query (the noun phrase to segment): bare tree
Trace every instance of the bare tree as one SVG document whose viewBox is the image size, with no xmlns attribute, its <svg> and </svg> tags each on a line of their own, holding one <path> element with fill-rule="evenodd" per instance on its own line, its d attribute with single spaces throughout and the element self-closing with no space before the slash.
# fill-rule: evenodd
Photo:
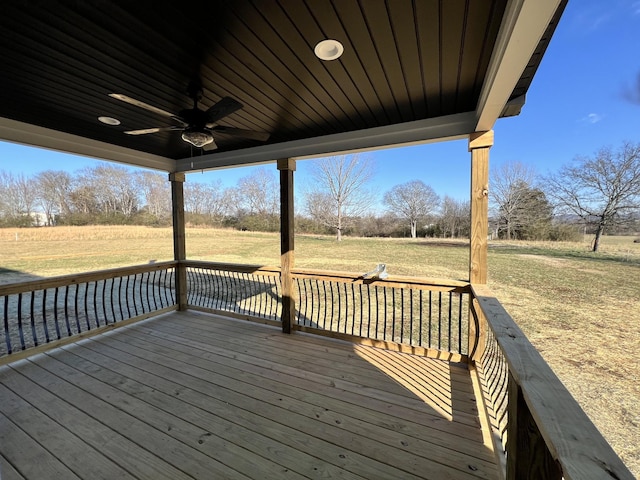
<svg viewBox="0 0 640 480">
<path fill-rule="evenodd" d="M 527 202 L 530 189 L 534 183 L 536 178 L 536 173 L 534 169 L 529 166 L 516 161 L 504 164 L 498 169 L 492 171 L 490 182 L 490 197 L 493 202 L 493 207 L 499 218 L 499 223 L 498 228 L 506 233 L 506 239 L 512 239 L 515 231 L 515 227 L 521 225 L 521 216 L 523 212 L 523 206 Z"/>
<path fill-rule="evenodd" d="M 233 211 L 233 199 L 235 199 L 233 189 L 224 189 L 220 181 L 209 183 L 187 182 L 185 185 L 185 210 L 194 216 L 199 216 L 207 222 L 220 222 Z"/>
<path fill-rule="evenodd" d="M 76 199 L 80 199 L 84 209 L 91 208 L 98 210 L 84 213 L 100 213 L 109 215 L 120 214 L 126 217 L 130 217 L 138 210 L 138 197 L 132 176 L 129 170 L 123 167 L 102 163 L 94 167 L 87 167 L 80 172 L 76 181 L 80 195 L 75 195 Z"/>
<path fill-rule="evenodd" d="M 249 214 L 266 215 L 272 216 L 278 214 L 279 210 L 279 192 L 277 180 L 275 174 L 271 171 L 264 168 L 260 168 L 249 175 L 238 180 L 238 188 L 243 206 Z"/>
<path fill-rule="evenodd" d="M 469 201 L 459 201 L 449 196 L 445 195 L 442 201 L 440 219 L 443 235 L 449 235 L 453 238 L 462 236 L 464 233 L 469 231 L 470 217 L 470 206 Z"/>
<path fill-rule="evenodd" d="M 425 218 L 436 210 L 440 202 L 440 198 L 431 187 L 420 180 L 414 180 L 409 182 L 395 186 L 384 195 L 384 202 L 392 213 L 407 220 L 410 224 L 411 230 L 411 237 L 416 239 L 417 233 L 417 225 L 418 221 Z"/>
<path fill-rule="evenodd" d="M 548 196 L 554 200 L 560 212 L 577 216 L 584 224 L 595 227 L 595 236 L 592 249 L 595 253 L 598 249 L 601 237 L 606 228 L 629 221 L 640 209 L 640 144 L 625 143 L 616 151 L 604 147 L 593 157 L 577 157 L 572 164 L 563 166 L 557 174 L 546 178 L 546 189 Z"/>
<path fill-rule="evenodd" d="M 67 215 L 71 212 L 70 201 L 70 197 L 72 189 L 72 178 L 70 174 L 64 171 L 47 170 L 39 173 L 35 179 L 37 185 L 39 202 L 45 214 L 48 225 L 54 225 L 59 215 Z"/>
<path fill-rule="evenodd" d="M 0 203 L 1 212 L 4 217 L 23 224 L 30 224 L 33 219 L 34 208 L 36 204 L 37 196 L 36 194 L 37 190 L 34 180 L 23 175 L 19 175 L 15 176 L 8 172 L 3 172 L 0 172 L 0 185 L 2 193 Z"/>
<path fill-rule="evenodd" d="M 162 219 L 169 218 L 171 214 L 171 198 L 170 185 L 166 175 L 158 173 L 146 171 L 138 171 L 135 175 L 134 182 L 145 208 L 148 213 L 157 219 Z"/>
<path fill-rule="evenodd" d="M 313 219 L 326 226 L 336 230 L 336 241 L 341 241 L 343 232 L 351 219 L 363 215 L 371 205 L 372 201 L 371 195 L 365 188 L 373 175 L 373 162 L 359 154 L 352 154 L 324 158 L 315 161 L 312 170 L 312 178 L 315 186 L 306 194 L 306 209 Z"/>
</svg>

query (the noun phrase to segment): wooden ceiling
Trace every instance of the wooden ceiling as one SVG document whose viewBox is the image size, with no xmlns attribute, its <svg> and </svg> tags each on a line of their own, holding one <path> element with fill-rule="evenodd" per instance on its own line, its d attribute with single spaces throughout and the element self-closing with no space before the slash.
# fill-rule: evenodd
<svg viewBox="0 0 640 480">
<path fill-rule="evenodd" d="M 536 0 L 210 0 L 206 2 L 130 1 L 30 1 L 4 0 L 0 17 L 0 118 L 0 138 L 34 144 L 174 171 L 275 159 L 279 156 L 314 155 L 338 149 L 361 148 L 469 133 L 481 127 L 479 108 L 491 102 L 492 93 L 500 99 L 498 116 L 519 113 L 519 106 L 506 108 L 507 102 L 525 95 L 566 2 L 541 0 L 545 13 L 532 34 L 519 25 L 527 22 L 525 8 L 536 9 Z M 193 106 L 186 90 L 191 81 L 201 81 L 204 93 L 199 107 L 206 109 L 226 95 L 238 100 L 244 107 L 219 121 L 220 125 L 269 133 L 266 143 L 226 134 L 215 135 L 218 149 L 207 153 L 184 142 L 178 130 L 133 136 L 122 133 L 129 130 L 176 125 L 172 119 L 111 98 L 109 93 L 120 93 L 175 114 Z M 519 61 L 524 66 L 513 78 L 508 92 L 491 93 L 489 83 L 501 73 L 500 60 L 507 57 L 514 30 L 528 36 L 530 48 Z M 341 59 L 325 62 L 314 56 L 314 45 L 327 38 L 337 39 L 345 46 Z M 118 118 L 122 125 L 108 126 L 97 121 L 98 115 Z"/>
</svg>

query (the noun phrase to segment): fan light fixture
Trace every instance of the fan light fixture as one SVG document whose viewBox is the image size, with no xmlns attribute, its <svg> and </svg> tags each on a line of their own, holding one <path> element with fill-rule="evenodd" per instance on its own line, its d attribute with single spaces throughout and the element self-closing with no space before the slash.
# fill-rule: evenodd
<svg viewBox="0 0 640 480">
<path fill-rule="evenodd" d="M 322 60 L 328 61 L 338 59 L 342 54 L 344 50 L 343 45 L 339 41 L 332 39 L 328 39 L 320 42 L 315 46 L 314 52 L 317 57 Z"/>
<path fill-rule="evenodd" d="M 182 139 L 196 147 L 200 148 L 206 145 L 213 143 L 214 140 L 212 135 L 208 132 L 194 129 L 185 129 L 182 134 Z"/>
</svg>

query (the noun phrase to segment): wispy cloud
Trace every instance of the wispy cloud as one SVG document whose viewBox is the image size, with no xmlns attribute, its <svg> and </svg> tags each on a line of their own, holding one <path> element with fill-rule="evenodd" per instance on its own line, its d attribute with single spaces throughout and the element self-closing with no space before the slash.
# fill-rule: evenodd
<svg viewBox="0 0 640 480">
<path fill-rule="evenodd" d="M 580 122 L 584 123 L 593 124 L 600 122 L 604 117 L 605 116 L 600 114 L 594 113 L 590 113 L 584 117 L 580 118 Z"/>
<path fill-rule="evenodd" d="M 634 15 L 640 15 L 640 1 L 634 1 L 631 6 L 632 10 Z"/>
<path fill-rule="evenodd" d="M 613 15 L 611 10 L 603 9 L 600 5 L 582 9 L 574 18 L 574 23 L 576 27 L 584 32 L 591 32 L 596 30 L 611 20 Z"/>
</svg>

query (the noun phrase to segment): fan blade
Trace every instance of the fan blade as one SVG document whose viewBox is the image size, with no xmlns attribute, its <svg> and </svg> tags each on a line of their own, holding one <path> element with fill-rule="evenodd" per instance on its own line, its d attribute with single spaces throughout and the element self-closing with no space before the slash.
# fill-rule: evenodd
<svg viewBox="0 0 640 480">
<path fill-rule="evenodd" d="M 203 146 L 203 150 L 206 151 L 211 151 L 217 149 L 218 147 L 214 139 L 214 141 L 210 143 Z"/>
<path fill-rule="evenodd" d="M 176 130 L 181 130 L 181 128 L 179 127 L 155 127 L 157 128 L 152 128 L 136 130 L 132 131 L 126 131 L 123 133 L 130 135 L 141 135 L 160 132 Z"/>
<path fill-rule="evenodd" d="M 231 127 L 221 126 L 217 126 L 211 129 L 213 132 L 237 136 L 242 137 L 253 140 L 261 141 L 263 142 L 268 140 L 271 135 L 265 132 L 260 132 L 249 130 Z"/>
<path fill-rule="evenodd" d="M 225 97 L 211 107 L 205 112 L 207 116 L 206 121 L 207 124 L 213 124 L 222 118 L 234 112 L 243 107 L 241 103 L 234 99 L 230 97 Z"/>
<path fill-rule="evenodd" d="M 168 112 L 161 109 L 145 103 L 141 101 L 134 99 L 123 94 L 111 93 L 109 96 L 116 99 L 147 110 L 163 116 L 181 119 L 174 114 Z"/>
</svg>

